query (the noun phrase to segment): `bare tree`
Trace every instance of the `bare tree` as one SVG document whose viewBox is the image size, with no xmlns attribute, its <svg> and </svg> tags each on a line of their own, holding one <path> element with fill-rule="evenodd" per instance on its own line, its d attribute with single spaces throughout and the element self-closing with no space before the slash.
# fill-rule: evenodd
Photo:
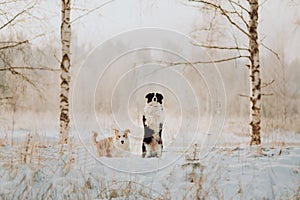
<svg viewBox="0 0 300 200">
<path fill-rule="evenodd" d="M 98 10 L 108 4 L 115 0 L 109 0 L 91 9 L 81 9 L 86 11 L 75 18 L 71 22 L 70 15 L 72 9 L 71 6 L 71 0 L 61 0 L 61 25 L 60 29 L 61 33 L 61 38 L 62 50 L 61 48 L 62 55 L 60 67 L 60 78 L 61 82 L 60 83 L 60 143 L 65 144 L 69 143 L 70 120 L 69 107 L 69 96 L 70 84 L 71 76 L 69 72 L 71 67 L 71 56 L 70 52 L 71 36 L 71 24 Z"/>
<path fill-rule="evenodd" d="M 11 4 L 14 5 L 18 2 L 10 1 L 4 1 L 0 3 L 7 10 L 0 9 L 0 37 L 1 35 L 0 44 L 0 68 L 1 76 L 9 72 L 17 77 L 21 77 L 31 83 L 30 79 L 23 73 L 19 71 L 22 67 L 15 67 L 13 62 L 12 55 L 15 54 L 15 57 L 22 53 L 21 51 L 29 46 L 29 39 L 23 39 L 12 37 L 7 36 L 12 28 L 17 24 L 18 19 L 25 15 L 33 9 L 37 4 L 37 2 L 30 2 L 23 7 L 19 10 L 12 12 L 10 8 Z M 5 92 L 1 92 L 0 101 L 5 100 L 9 100 L 13 98 L 11 95 L 7 96 Z M 0 86 L 7 91 L 9 87 L 4 79 Z"/>
<path fill-rule="evenodd" d="M 68 144 L 68 137 L 70 128 L 69 121 L 70 123 L 69 110 L 69 102 L 70 76 L 69 71 L 71 66 L 70 59 L 70 54 L 71 32 L 70 14 L 71 10 L 70 7 L 71 3 L 71 0 L 62 0 L 61 3 L 61 37 L 62 51 L 62 55 L 60 69 L 61 72 L 60 77 L 61 81 L 60 86 L 61 87 L 60 94 L 60 144 Z"/>
<path fill-rule="evenodd" d="M 30 13 L 40 9 L 38 8 L 40 1 L 36 0 L 19 1 L 13 0 L 1 1 L 0 17 L 0 72 L 0 80 L 1 78 L 0 87 L 0 102 L 4 102 L 4 104 L 15 104 L 18 94 L 15 92 L 17 88 L 30 86 L 35 90 L 40 97 L 42 97 L 42 92 L 40 88 L 40 82 L 38 82 L 39 76 L 36 71 L 56 71 L 56 69 L 51 68 L 41 63 L 37 62 L 37 57 L 41 58 L 43 53 L 39 53 L 37 49 L 30 43 L 34 40 L 40 39 L 46 35 L 41 27 L 39 32 L 34 32 L 34 34 L 28 35 L 22 28 L 30 23 L 34 23 L 38 26 L 43 24 L 37 16 L 34 16 Z M 13 103 L 13 99 L 15 99 Z"/>
<path fill-rule="evenodd" d="M 0 89 L 0 114 L 5 120 L 11 120 L 11 124 L 4 123 L 9 126 L 13 136 L 15 125 L 17 121 L 17 112 L 29 111 L 34 112 L 42 108 L 45 112 L 45 104 L 50 99 L 45 97 L 45 88 L 51 81 L 49 72 L 56 72 L 57 70 L 50 67 L 53 60 L 46 52 L 51 52 L 50 47 L 43 47 L 39 45 L 35 45 L 37 40 L 47 38 L 46 29 L 44 29 L 45 19 L 46 13 L 39 12 L 40 0 L 27 0 L 23 1 L 13 0 L 4 0 L 0 2 Z M 13 145 L 14 142 L 13 137 L 10 137 Z M 34 29 L 39 26 L 41 29 Z M 36 26 L 31 27 L 32 23 Z M 1 128 L 3 126 L 0 121 Z"/>
<path fill-rule="evenodd" d="M 261 142 L 260 133 L 261 125 L 260 127 L 261 119 L 261 113 L 260 115 L 261 107 L 261 84 L 259 54 L 258 34 L 257 30 L 258 26 L 258 11 L 259 5 L 258 0 L 248 0 L 249 6 L 250 8 L 249 13 L 250 19 L 248 29 L 249 35 L 250 67 L 249 65 L 250 71 L 250 80 L 251 84 L 250 91 L 250 118 L 251 134 L 251 138 L 250 145 L 259 145 Z"/>
<path fill-rule="evenodd" d="M 232 28 L 244 37 L 248 37 L 248 46 L 242 46 L 236 41 L 234 40 L 235 46 L 226 46 L 207 44 L 202 44 L 198 46 L 210 49 L 233 51 L 238 52 L 235 56 L 226 58 L 218 59 L 212 62 L 224 62 L 234 60 L 241 58 L 247 58 L 250 63 L 246 66 L 249 68 L 250 80 L 249 78 L 250 86 L 250 93 L 248 97 L 250 101 L 250 118 L 251 136 L 250 145 L 257 145 L 261 144 L 261 139 L 260 135 L 261 131 L 261 99 L 262 95 L 261 88 L 270 84 L 262 84 L 260 72 L 260 61 L 259 48 L 260 44 L 258 38 L 258 12 L 260 5 L 258 0 L 246 0 L 242 1 L 238 0 L 227 0 L 223 1 L 207 0 L 189 0 L 191 1 L 200 3 L 210 10 L 211 10 L 220 15 L 230 24 Z M 211 61 L 198 61 L 197 63 L 211 63 Z"/>
</svg>

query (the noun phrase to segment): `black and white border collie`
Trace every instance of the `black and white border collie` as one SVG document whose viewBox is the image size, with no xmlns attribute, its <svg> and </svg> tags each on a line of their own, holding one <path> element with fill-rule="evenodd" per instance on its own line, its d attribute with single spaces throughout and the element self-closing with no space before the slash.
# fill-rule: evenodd
<svg viewBox="0 0 300 200">
<path fill-rule="evenodd" d="M 163 97 L 163 95 L 159 93 L 148 93 L 145 97 L 147 100 L 144 110 L 143 120 L 144 130 L 144 136 L 142 146 L 142 157 L 161 157 L 162 153 L 163 146 L 162 137 L 162 131 L 164 119 L 164 115 L 162 103 Z"/>
</svg>

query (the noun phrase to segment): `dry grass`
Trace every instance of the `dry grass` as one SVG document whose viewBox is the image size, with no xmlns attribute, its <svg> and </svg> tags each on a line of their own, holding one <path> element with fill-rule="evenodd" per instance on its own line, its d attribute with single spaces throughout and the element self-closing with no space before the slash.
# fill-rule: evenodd
<svg viewBox="0 0 300 200">
<path fill-rule="evenodd" d="M 135 181 L 121 180 L 108 180 L 103 176 L 96 172 L 89 172 L 84 168 L 78 168 L 75 164 L 77 159 L 72 152 L 76 152 L 76 147 L 81 145 L 70 145 L 66 148 L 63 155 L 59 155 L 59 146 L 54 144 L 46 146 L 36 134 L 29 133 L 27 136 L 17 141 L 12 145 L 7 145 L 0 147 L 0 169 L 1 189 L 0 198 L 3 199 L 151 199 L 155 200 L 170 199 L 172 195 L 170 191 L 171 186 L 165 185 L 164 192 L 158 191 L 150 187 Z M 190 163 L 193 161 L 188 161 L 183 165 L 181 170 L 185 171 L 188 182 L 192 183 L 183 198 L 188 199 L 192 198 L 203 199 L 210 193 L 202 188 L 202 184 L 206 181 L 203 173 L 204 167 L 198 163 Z M 193 168 L 189 175 L 190 168 Z"/>
<path fill-rule="evenodd" d="M 54 143 L 49 142 L 48 144 L 40 137 L 36 134 L 30 133 L 25 137 L 13 142 L 9 141 L 5 142 L 10 145 L 0 146 L 0 179 L 1 183 L 0 192 L 0 199 L 158 199 L 172 199 L 179 196 L 183 199 L 205 199 L 209 198 L 220 199 L 225 199 L 223 191 L 219 181 L 221 177 L 224 167 L 217 163 L 211 163 L 205 167 L 197 157 L 199 153 L 199 148 L 196 144 L 187 153 L 186 160 L 174 171 L 169 172 L 169 176 L 183 175 L 183 180 L 177 179 L 171 180 L 167 178 L 165 183 L 162 184 L 163 188 L 158 191 L 151 185 L 147 185 L 137 180 L 126 179 L 124 180 L 110 177 L 100 171 L 93 171 L 86 165 L 89 165 L 90 155 L 76 141 L 72 141 L 72 145 L 66 146 L 64 154 L 59 154 L 59 146 Z M 215 149 L 215 153 L 225 156 L 229 156 L 234 153 L 239 155 L 240 148 L 234 149 L 223 148 L 222 150 Z M 245 197 L 243 184 L 239 181 L 236 192 L 237 198 L 241 198 Z M 182 184 L 182 190 L 174 192 L 172 184 Z M 292 196 L 297 200 L 300 195 L 300 185 Z M 183 191 L 185 194 L 176 194 Z M 79 156 L 78 152 L 82 152 Z M 287 193 L 287 197 L 291 197 Z"/>
<path fill-rule="evenodd" d="M 76 159 L 80 159 L 75 156 L 76 148 L 83 148 L 78 145 L 69 145 L 65 147 L 65 151 L 62 156 L 59 152 L 59 146 L 54 144 L 46 146 L 35 134 L 28 134 L 25 138 L 15 141 L 13 145 L 5 145 L 0 147 L 0 178 L 1 182 L 0 199 L 90 199 L 169 199 L 157 191 L 140 183 L 132 181 L 126 181 L 106 180 L 105 175 L 101 176 L 98 172 L 93 173 L 86 170 L 85 167 L 79 167 L 75 165 Z"/>
</svg>

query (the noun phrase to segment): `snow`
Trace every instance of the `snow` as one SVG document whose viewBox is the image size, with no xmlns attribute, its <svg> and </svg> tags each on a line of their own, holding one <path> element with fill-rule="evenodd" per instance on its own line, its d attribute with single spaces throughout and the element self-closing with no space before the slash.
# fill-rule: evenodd
<svg viewBox="0 0 300 200">
<path fill-rule="evenodd" d="M 209 128 L 205 126 L 204 120 L 200 120 L 203 125 L 199 127 L 198 132 L 191 132 L 185 127 L 178 131 L 175 126 L 177 120 L 167 119 L 164 131 L 164 149 L 162 158 L 141 158 L 142 127 L 132 128 L 130 142 L 132 151 L 130 156 L 110 158 L 104 157 L 98 157 L 91 138 L 93 131 L 97 131 L 102 138 L 113 135 L 113 124 L 107 116 L 97 125 L 86 123 L 83 127 L 74 126 L 71 133 L 71 144 L 64 147 L 64 154 L 59 154 L 58 137 L 58 127 L 52 125 L 47 127 L 47 120 L 38 126 L 15 124 L 14 130 L 8 125 L 0 131 L 0 193 L 4 199 L 112 199 L 194 199 L 198 197 L 208 199 L 294 199 L 300 198 L 300 133 L 277 130 L 271 133 L 262 133 L 263 144 L 259 147 L 249 147 L 249 135 L 243 133 L 247 131 L 237 123 L 225 123 L 223 131 L 218 133 L 208 132 Z"/>
<path fill-rule="evenodd" d="M 7 130 L 7 142 L 0 147 L 0 194 L 5 199 L 141 199 L 194 199 L 198 197 L 206 199 L 297 199 L 300 195 L 300 134 L 293 132 L 282 132 L 277 130 L 273 133 L 263 135 L 263 145 L 259 147 L 248 147 L 249 135 L 236 134 L 234 129 L 225 126 L 223 132 L 217 135 L 219 139 L 216 144 L 202 145 L 206 142 L 202 138 L 209 140 L 204 133 L 185 132 L 179 133 L 172 137 L 164 137 L 165 145 L 162 158 L 140 158 L 141 140 L 135 130 L 135 135 L 131 136 L 132 154 L 128 157 L 109 158 L 105 157 L 98 157 L 90 136 L 94 127 L 90 129 L 83 127 L 72 130 L 72 144 L 66 146 L 64 155 L 59 154 L 59 147 L 56 143 L 58 137 L 56 128 L 32 131 L 25 129 L 17 129 L 12 132 Z M 103 128 L 107 136 L 111 134 L 109 125 Z"/>
</svg>

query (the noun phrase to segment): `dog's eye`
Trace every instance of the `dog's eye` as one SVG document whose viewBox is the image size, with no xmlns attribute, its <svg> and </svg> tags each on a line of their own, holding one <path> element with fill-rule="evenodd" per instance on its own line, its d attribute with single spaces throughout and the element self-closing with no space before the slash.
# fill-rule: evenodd
<svg viewBox="0 0 300 200">
<path fill-rule="evenodd" d="M 125 137 L 125 135 L 122 136 Z"/>
<path fill-rule="evenodd" d="M 121 136 L 118 136 L 119 139 Z"/>
</svg>

